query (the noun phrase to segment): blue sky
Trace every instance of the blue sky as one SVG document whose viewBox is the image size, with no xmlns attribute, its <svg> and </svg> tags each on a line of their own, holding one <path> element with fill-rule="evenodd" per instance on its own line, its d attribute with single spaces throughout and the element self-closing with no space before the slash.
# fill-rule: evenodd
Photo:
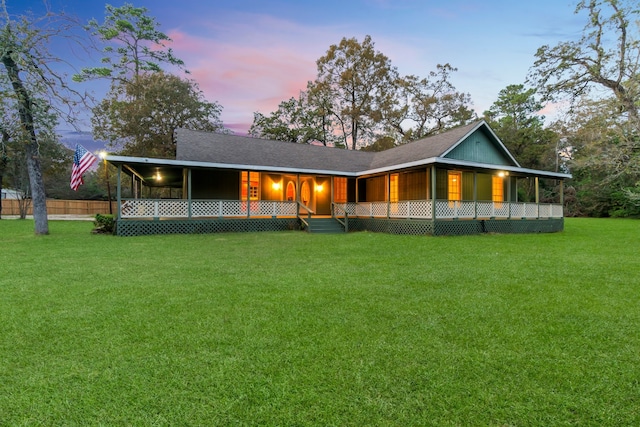
<svg viewBox="0 0 640 427">
<path fill-rule="evenodd" d="M 538 47 L 578 38 L 585 23 L 584 16 L 574 14 L 575 2 L 566 0 L 517 1 L 513 0 L 454 0 L 442 1 L 420 0 L 334 0 L 314 1 L 292 0 L 211 0 L 141 0 L 129 2 L 139 7 L 146 7 L 161 25 L 161 29 L 173 39 L 171 46 L 178 57 L 183 59 L 208 100 L 219 102 L 223 106 L 222 121 L 239 134 L 250 126 L 255 111 L 267 114 L 275 110 L 280 102 L 298 94 L 316 75 L 315 61 L 325 53 L 331 44 L 337 44 L 344 37 L 355 37 L 360 40 L 370 34 L 377 50 L 385 54 L 402 75 L 414 74 L 424 78 L 440 64 L 449 63 L 458 69 L 451 79 L 458 91 L 469 93 L 475 110 L 480 114 L 496 100 L 500 90 L 511 84 L 524 83 Z M 93 18 L 103 21 L 105 3 L 93 0 L 49 0 L 50 9 L 76 15 L 83 21 Z M 30 8 L 37 14 L 44 11 L 43 0 L 6 0 L 10 12 L 18 13 Z M 100 54 L 91 56 L 75 55 L 68 59 L 77 67 L 99 65 Z M 86 83 L 84 88 L 93 89 L 98 97 L 104 95 L 104 85 Z M 110 5 L 119 6 L 125 2 L 111 0 Z M 60 51 L 61 56 L 69 55 L 68 50 Z"/>
</svg>

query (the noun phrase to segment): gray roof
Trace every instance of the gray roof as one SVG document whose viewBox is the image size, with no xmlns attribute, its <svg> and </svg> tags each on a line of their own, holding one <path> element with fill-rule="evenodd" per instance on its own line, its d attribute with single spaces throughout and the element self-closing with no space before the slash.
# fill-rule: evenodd
<svg viewBox="0 0 640 427">
<path fill-rule="evenodd" d="M 182 129 L 176 129 L 177 147 L 176 160 L 199 161 L 219 164 L 242 165 L 310 170 L 331 170 L 352 173 L 367 169 L 374 157 L 375 153 L 336 149 L 328 147 L 268 140 L 248 137 Z"/>
<path fill-rule="evenodd" d="M 430 136 L 377 153 L 369 169 L 386 168 L 399 165 L 411 163 L 421 159 L 425 159 L 441 157 L 452 148 L 462 141 L 469 134 L 486 122 L 482 121 L 477 121 L 468 125 L 458 127 L 443 133 Z"/>
<path fill-rule="evenodd" d="M 328 147 L 268 140 L 184 129 L 176 129 L 177 151 L 175 160 L 205 162 L 221 164 L 284 168 L 307 170 L 329 170 L 337 172 L 355 173 L 374 169 L 391 167 L 410 163 L 419 160 L 439 157 L 461 141 L 464 137 L 483 124 L 483 120 L 433 136 L 428 137 L 381 152 L 370 152 L 345 150 Z"/>
<path fill-rule="evenodd" d="M 167 176 L 172 171 L 171 184 L 177 186 L 182 185 L 182 168 L 221 168 L 289 173 L 302 173 L 344 176 L 360 176 L 412 168 L 436 163 L 456 167 L 507 171 L 551 178 L 571 178 L 570 174 L 527 169 L 520 166 L 485 121 L 481 120 L 465 126 L 458 127 L 443 133 L 428 137 L 381 152 L 354 151 L 327 147 L 268 140 L 184 129 L 176 129 L 177 151 L 176 160 L 115 156 L 108 156 L 107 160 L 114 164 L 124 166 L 130 173 L 134 173 L 143 179 L 153 176 L 161 168 Z M 484 132 L 509 159 L 511 165 L 498 165 L 447 158 L 448 153 L 477 131 Z"/>
</svg>

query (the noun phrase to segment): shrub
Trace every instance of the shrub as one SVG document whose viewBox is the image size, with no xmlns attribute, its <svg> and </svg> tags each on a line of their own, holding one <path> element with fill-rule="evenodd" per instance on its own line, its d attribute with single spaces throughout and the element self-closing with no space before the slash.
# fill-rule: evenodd
<svg viewBox="0 0 640 427">
<path fill-rule="evenodd" d="M 96 214 L 94 222 L 95 227 L 93 230 L 94 233 L 115 234 L 116 228 L 116 224 L 115 220 L 114 215 L 104 214 Z"/>
</svg>

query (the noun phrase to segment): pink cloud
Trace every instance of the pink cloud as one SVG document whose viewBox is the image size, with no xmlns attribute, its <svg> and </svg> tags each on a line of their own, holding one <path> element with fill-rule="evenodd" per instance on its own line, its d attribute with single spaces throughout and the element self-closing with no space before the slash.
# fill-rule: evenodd
<svg viewBox="0 0 640 427">
<path fill-rule="evenodd" d="M 222 120 L 229 127 L 233 126 L 239 133 L 245 133 L 253 120 L 253 113 L 258 111 L 266 115 L 275 110 L 280 102 L 299 95 L 300 91 L 306 89 L 307 82 L 316 76 L 316 60 L 325 53 L 329 45 L 336 42 L 318 39 L 318 32 L 265 17 L 255 17 L 256 22 L 252 23 L 245 20 L 236 25 L 231 24 L 222 31 L 218 27 L 208 35 L 195 35 L 182 30 L 174 29 L 167 34 L 174 40 L 169 44 L 176 56 L 185 61 L 186 68 L 190 71 L 190 78 L 196 81 L 208 100 L 219 102 L 223 107 Z"/>
</svg>

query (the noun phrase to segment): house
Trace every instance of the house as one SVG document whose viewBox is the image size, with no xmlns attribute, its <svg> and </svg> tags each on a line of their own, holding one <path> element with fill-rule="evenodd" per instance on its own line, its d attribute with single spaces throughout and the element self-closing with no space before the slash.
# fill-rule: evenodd
<svg viewBox="0 0 640 427">
<path fill-rule="evenodd" d="M 310 231 L 372 231 L 405 234 L 447 235 L 492 232 L 511 233 L 534 232 L 554 232 L 563 230 L 563 179 L 571 178 L 569 174 L 522 168 L 485 121 L 477 122 L 380 152 L 362 152 L 181 129 L 176 130 L 177 152 L 175 160 L 116 156 L 108 156 L 107 160 L 118 168 L 117 197 L 118 201 L 117 228 L 119 235 L 306 229 Z M 541 202 L 541 184 L 555 191 L 554 200 Z M 523 186 L 534 189 L 532 200 L 520 200 Z M 149 198 L 157 188 L 164 188 L 163 198 Z M 123 198 L 123 185 L 125 176 L 130 197 Z"/>
<path fill-rule="evenodd" d="M 25 199 L 25 193 L 19 190 L 8 189 L 2 188 L 0 192 L 0 198 L 5 199 L 12 199 L 14 200 Z"/>
</svg>

